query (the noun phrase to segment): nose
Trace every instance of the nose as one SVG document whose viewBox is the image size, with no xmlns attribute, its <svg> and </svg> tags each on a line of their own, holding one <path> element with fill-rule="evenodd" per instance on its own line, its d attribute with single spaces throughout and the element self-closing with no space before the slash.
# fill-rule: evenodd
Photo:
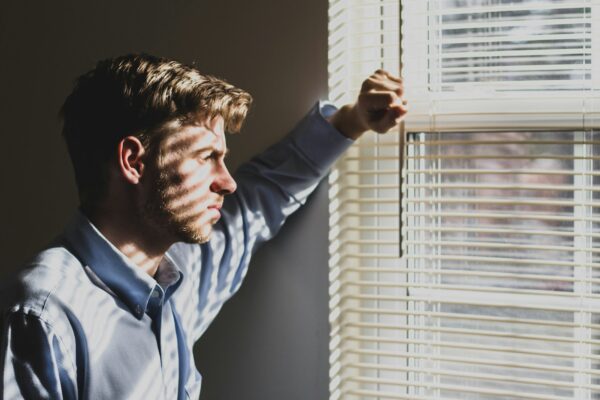
<svg viewBox="0 0 600 400">
<path fill-rule="evenodd" d="M 224 164 L 221 164 L 218 168 L 215 178 L 212 183 L 210 187 L 211 191 L 219 194 L 224 196 L 230 194 L 234 193 L 237 188 L 237 185 L 235 181 Z"/>
</svg>

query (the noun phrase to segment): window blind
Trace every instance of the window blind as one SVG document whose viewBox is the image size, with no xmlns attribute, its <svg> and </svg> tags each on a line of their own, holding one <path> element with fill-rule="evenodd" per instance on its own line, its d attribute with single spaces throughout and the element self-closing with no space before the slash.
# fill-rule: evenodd
<svg viewBox="0 0 600 400">
<path fill-rule="evenodd" d="M 330 0 L 330 98 L 341 105 L 353 100 L 363 79 L 379 67 L 403 75 L 410 112 L 402 130 L 396 134 L 363 136 L 330 174 L 330 247 L 331 399 L 600 399 L 600 247 L 599 140 L 600 114 L 600 2 L 596 0 L 415 0 L 400 2 Z"/>
</svg>

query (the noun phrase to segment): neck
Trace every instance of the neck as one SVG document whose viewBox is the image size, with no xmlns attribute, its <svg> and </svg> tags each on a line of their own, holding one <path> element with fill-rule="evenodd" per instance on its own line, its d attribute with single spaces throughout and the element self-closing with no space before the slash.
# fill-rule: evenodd
<svg viewBox="0 0 600 400">
<path fill-rule="evenodd" d="M 154 276 L 165 253 L 173 242 L 165 239 L 164 235 L 152 234 L 151 229 L 146 225 L 135 211 L 129 210 L 110 209 L 102 207 L 99 207 L 92 211 L 83 210 L 84 213 L 96 227 L 109 241 L 135 264 L 151 276 Z"/>
</svg>

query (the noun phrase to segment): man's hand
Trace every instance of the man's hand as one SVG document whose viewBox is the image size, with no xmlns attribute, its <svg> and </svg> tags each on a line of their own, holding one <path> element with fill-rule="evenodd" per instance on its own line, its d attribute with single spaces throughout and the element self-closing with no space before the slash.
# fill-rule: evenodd
<svg viewBox="0 0 600 400">
<path fill-rule="evenodd" d="M 403 99 L 403 86 L 402 79 L 382 70 L 378 70 L 363 82 L 359 96 L 356 103 L 344 106 L 329 118 L 330 122 L 344 135 L 354 140 L 360 137 L 365 131 L 372 130 L 379 133 L 385 133 L 398 124 L 407 113 L 406 100 Z"/>
</svg>

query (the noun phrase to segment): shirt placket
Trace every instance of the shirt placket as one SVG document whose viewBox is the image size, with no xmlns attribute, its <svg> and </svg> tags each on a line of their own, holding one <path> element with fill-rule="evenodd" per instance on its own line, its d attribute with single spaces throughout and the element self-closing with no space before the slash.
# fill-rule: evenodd
<svg viewBox="0 0 600 400">
<path fill-rule="evenodd" d="M 178 399 L 178 393 L 179 373 L 177 340 L 173 314 L 170 301 L 164 302 L 164 291 L 157 285 L 151 294 L 148 304 L 148 313 L 152 320 L 152 328 L 157 339 L 157 345 L 160 353 L 161 363 L 166 399 Z"/>
</svg>

